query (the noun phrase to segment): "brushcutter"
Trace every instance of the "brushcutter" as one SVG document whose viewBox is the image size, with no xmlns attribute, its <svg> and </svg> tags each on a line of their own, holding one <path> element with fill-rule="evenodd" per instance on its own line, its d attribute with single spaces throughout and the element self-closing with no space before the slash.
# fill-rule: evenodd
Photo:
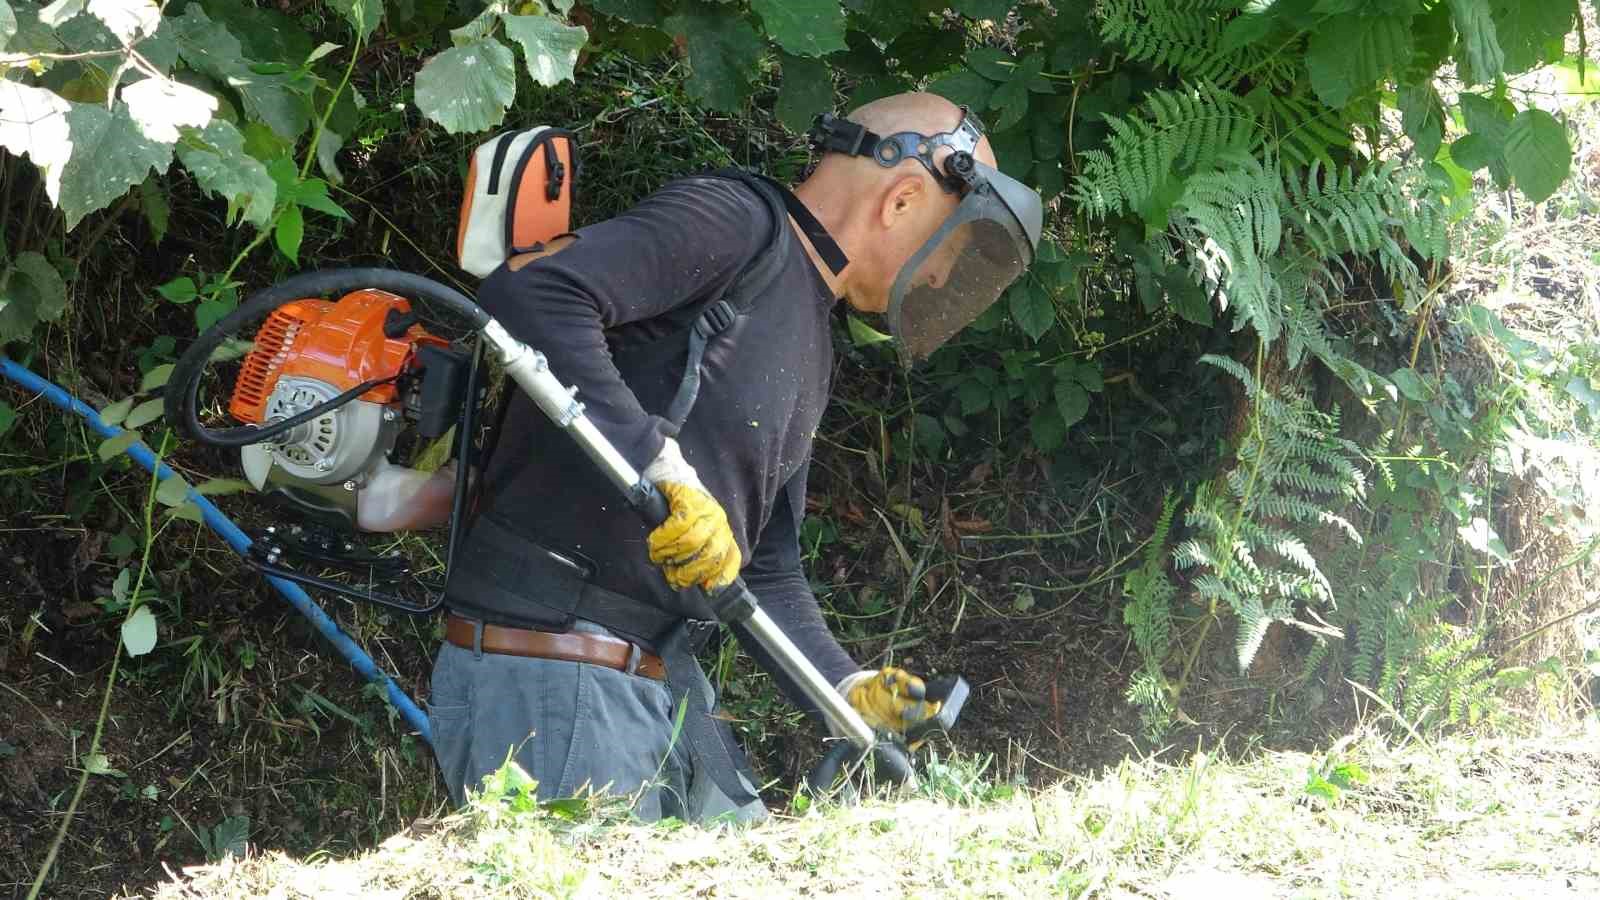
<svg viewBox="0 0 1600 900">
<path fill-rule="evenodd" d="M 587 418 L 575 389 L 563 385 L 540 352 L 527 346 L 459 291 L 419 275 L 378 268 L 351 268 L 302 273 L 257 293 L 202 334 L 175 365 L 165 396 L 166 419 L 204 444 L 236 450 L 250 483 L 295 516 L 266 526 L 245 555 L 265 575 L 414 613 L 428 613 L 442 604 L 444 578 L 423 578 L 401 553 L 367 548 L 361 531 L 379 520 L 402 528 L 405 513 L 386 501 L 401 478 L 426 478 L 428 483 L 410 485 L 405 496 L 450 508 L 444 570 L 447 577 L 467 508 L 472 467 L 493 434 L 481 425 L 483 359 L 489 355 L 550 420 L 568 434 L 652 528 L 668 517 L 668 503 Z M 826 754 L 806 779 L 815 790 L 827 789 L 841 769 L 871 755 L 878 775 L 896 783 L 915 780 L 906 746 L 875 733 L 766 613 L 741 579 L 699 598 L 710 620 L 745 627 L 819 710 L 833 733 L 845 739 Z M 245 349 L 226 409 L 242 425 L 214 430 L 201 423 L 200 387 L 209 368 Z M 941 701 L 941 712 L 905 736 L 911 743 L 953 726 L 969 693 L 965 680 L 951 676 L 928 683 L 928 699 Z M 426 475 L 396 463 L 396 457 L 414 456 L 453 430 L 453 465 Z M 423 326 L 423 311 L 452 320 L 460 334 L 452 341 Z M 251 326 L 257 328 L 246 350 L 234 336 Z"/>
</svg>

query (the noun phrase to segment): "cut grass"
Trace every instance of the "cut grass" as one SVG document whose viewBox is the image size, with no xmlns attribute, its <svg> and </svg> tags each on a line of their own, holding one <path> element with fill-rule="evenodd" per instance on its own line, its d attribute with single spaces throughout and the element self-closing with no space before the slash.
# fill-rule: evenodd
<svg viewBox="0 0 1600 900">
<path fill-rule="evenodd" d="M 824 807 L 747 829 L 638 824 L 600 813 L 571 817 L 484 803 L 427 828 L 418 826 L 353 859 L 300 862 L 276 852 L 194 869 L 156 890 L 156 898 L 438 897 L 930 896 L 1520 897 L 1600 897 L 1600 728 L 1592 717 L 1585 726 L 1536 738 L 1460 738 L 1396 748 L 1369 733 L 1320 755 L 1275 752 L 1235 763 L 1200 750 L 1177 764 L 1130 760 L 1093 778 L 1073 779 L 1039 792 L 1017 791 L 983 804 L 951 801 L 933 784 L 918 798 Z"/>
</svg>

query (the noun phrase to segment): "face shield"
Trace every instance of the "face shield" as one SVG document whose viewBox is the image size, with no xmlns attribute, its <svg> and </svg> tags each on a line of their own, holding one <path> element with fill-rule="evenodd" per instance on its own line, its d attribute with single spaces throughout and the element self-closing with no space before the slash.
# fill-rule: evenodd
<svg viewBox="0 0 1600 900">
<path fill-rule="evenodd" d="M 961 196 L 957 208 L 903 266 L 892 285 L 887 315 L 889 327 L 906 365 L 923 359 L 985 311 L 1032 262 L 1042 228 L 1042 204 L 1036 191 L 975 159 L 973 154 L 983 135 L 983 124 L 963 108 L 963 120 L 955 130 L 930 136 L 906 131 L 882 138 L 854 122 L 821 115 L 812 131 L 813 142 L 823 150 L 870 157 L 883 167 L 893 167 L 908 158 L 921 162 L 945 192 Z M 944 146 L 950 149 L 939 159 L 936 154 Z"/>
<path fill-rule="evenodd" d="M 925 358 L 990 307 L 1032 262 L 1043 219 L 1037 193 L 993 169 L 974 162 L 975 182 L 955 211 L 901 269 L 892 288 L 887 316 L 891 333 L 897 338 L 903 361 L 908 364 Z M 1024 208 L 1020 216 L 1006 200 L 1006 192 Z"/>
</svg>

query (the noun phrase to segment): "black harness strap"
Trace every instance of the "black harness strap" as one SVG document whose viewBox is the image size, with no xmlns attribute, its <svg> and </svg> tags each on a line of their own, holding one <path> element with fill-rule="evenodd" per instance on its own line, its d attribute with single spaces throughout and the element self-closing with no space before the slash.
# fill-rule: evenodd
<svg viewBox="0 0 1600 900">
<path fill-rule="evenodd" d="M 737 320 L 774 281 L 787 261 L 792 235 L 788 228 L 785 213 L 793 218 L 834 275 L 838 275 L 848 264 L 848 256 L 806 206 L 786 187 L 766 177 L 736 169 L 726 169 L 714 174 L 747 183 L 765 198 L 774 217 L 774 232 L 772 238 L 720 299 L 707 306 L 696 319 L 689 334 L 684 374 L 665 416 L 675 427 L 681 428 L 697 401 L 703 374 L 705 352 L 711 341 L 731 328 Z M 781 208 L 772 203 L 769 191 L 780 196 Z"/>
</svg>

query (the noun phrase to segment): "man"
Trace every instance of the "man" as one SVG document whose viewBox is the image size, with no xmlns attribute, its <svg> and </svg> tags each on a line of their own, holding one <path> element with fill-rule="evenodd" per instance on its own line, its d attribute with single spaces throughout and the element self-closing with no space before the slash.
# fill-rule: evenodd
<svg viewBox="0 0 1600 900">
<path fill-rule="evenodd" d="M 996 160 L 974 117 L 934 94 L 905 94 L 864 105 L 844 121 L 819 117 L 820 162 L 793 194 L 752 178 L 698 176 L 671 183 L 626 213 L 508 261 L 482 284 L 478 301 L 513 334 L 546 354 L 557 377 L 575 386 L 592 422 L 667 498 L 672 515 L 648 530 L 574 445 L 521 396 L 514 396 L 483 478 L 483 494 L 447 587 L 447 637 L 434 666 L 430 712 L 437 758 L 455 801 L 511 755 L 537 780 L 541 797 L 568 796 L 584 788 L 639 795 L 635 810 L 641 818 L 759 818 L 765 813 L 729 731 L 709 716 L 712 690 L 691 655 L 705 632 L 684 589 L 724 587 L 741 574 L 770 616 L 875 729 L 899 731 L 938 712 L 918 678 L 899 669 L 862 672 L 828 631 L 801 568 L 798 535 L 812 441 L 824 408 L 831 369 L 830 311 L 839 297 L 861 312 L 885 313 L 908 355 L 923 356 L 983 311 L 1031 260 L 1041 221 L 1037 194 L 993 170 Z M 717 298 L 732 299 L 720 324 L 701 332 L 699 365 L 686 362 L 686 348 Z M 799 691 L 736 626 L 741 643 L 772 672 L 787 695 L 814 714 Z M 683 404 L 686 370 L 700 375 Z"/>
</svg>

